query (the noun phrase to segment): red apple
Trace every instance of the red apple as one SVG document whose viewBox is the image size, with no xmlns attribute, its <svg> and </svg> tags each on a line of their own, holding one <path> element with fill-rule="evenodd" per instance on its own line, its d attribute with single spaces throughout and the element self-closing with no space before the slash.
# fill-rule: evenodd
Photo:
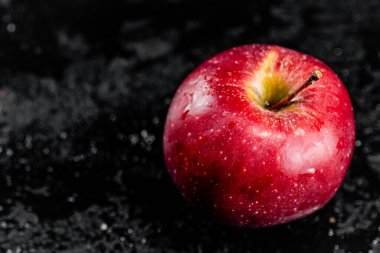
<svg viewBox="0 0 380 253">
<path fill-rule="evenodd" d="M 202 208 L 215 219 L 221 222 L 235 225 L 251 227 L 263 227 L 288 222 L 310 214 L 321 208 L 333 197 L 343 180 L 352 158 L 355 136 L 355 128 L 352 105 L 348 94 L 342 82 L 332 70 L 320 61 L 310 56 L 282 47 L 270 45 L 247 45 L 225 51 L 206 61 L 186 78 L 177 91 L 169 110 L 165 126 L 163 143 L 165 159 L 169 173 L 186 199 L 191 203 Z"/>
</svg>

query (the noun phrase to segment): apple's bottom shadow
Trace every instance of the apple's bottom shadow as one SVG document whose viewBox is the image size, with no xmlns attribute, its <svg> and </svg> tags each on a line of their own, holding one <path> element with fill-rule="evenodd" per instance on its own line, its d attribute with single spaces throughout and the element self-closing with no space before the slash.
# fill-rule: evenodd
<svg viewBox="0 0 380 253">
<path fill-rule="evenodd" d="M 304 219 L 287 224 L 271 227 L 259 229 L 244 228 L 231 226 L 218 223 L 198 209 L 189 205 L 182 197 L 168 175 L 166 174 L 159 180 L 147 180 L 143 178 L 129 178 L 128 183 L 134 190 L 131 196 L 130 201 L 133 205 L 141 207 L 138 213 L 139 218 L 153 225 L 158 233 L 153 233 L 150 239 L 154 241 L 160 248 L 169 248 L 175 251 L 180 251 L 186 249 L 186 251 L 197 251 L 198 248 L 202 248 L 206 252 L 256 252 L 255 249 L 259 252 L 275 252 L 280 249 L 284 252 L 319 252 L 323 249 L 332 249 L 334 246 L 333 242 L 326 237 L 322 237 L 316 242 L 315 237 L 327 230 L 326 224 L 322 222 L 318 222 L 319 218 L 325 216 L 321 211 Z M 331 203 L 325 208 L 330 209 L 332 205 Z M 300 240 L 304 248 L 300 248 Z"/>
</svg>

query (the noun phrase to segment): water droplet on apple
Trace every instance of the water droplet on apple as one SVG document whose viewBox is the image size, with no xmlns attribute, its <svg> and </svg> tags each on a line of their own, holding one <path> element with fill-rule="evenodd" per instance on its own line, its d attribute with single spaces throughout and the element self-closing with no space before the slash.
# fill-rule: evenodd
<svg viewBox="0 0 380 253">
<path fill-rule="evenodd" d="M 314 174 L 316 170 L 314 169 L 316 168 L 308 168 L 306 171 L 307 174 Z"/>
</svg>

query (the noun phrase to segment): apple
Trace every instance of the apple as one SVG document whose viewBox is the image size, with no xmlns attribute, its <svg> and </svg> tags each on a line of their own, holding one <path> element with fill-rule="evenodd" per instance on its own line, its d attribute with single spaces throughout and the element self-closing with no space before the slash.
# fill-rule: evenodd
<svg viewBox="0 0 380 253">
<path fill-rule="evenodd" d="M 170 106 L 165 125 L 163 143 L 164 156 L 169 173 L 185 198 L 192 204 L 203 209 L 217 221 L 238 226 L 253 227 L 264 227 L 288 222 L 308 215 L 321 208 L 333 197 L 343 180 L 352 158 L 355 138 L 355 125 L 352 106 L 348 93 L 338 76 L 326 65 L 313 57 L 275 45 L 254 44 L 230 49 L 207 60 L 187 77 L 179 87 Z"/>
</svg>

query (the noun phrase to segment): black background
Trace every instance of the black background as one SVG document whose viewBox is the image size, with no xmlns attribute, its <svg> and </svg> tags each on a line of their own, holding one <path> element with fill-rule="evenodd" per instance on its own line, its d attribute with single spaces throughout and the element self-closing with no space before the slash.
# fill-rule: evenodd
<svg viewBox="0 0 380 253">
<path fill-rule="evenodd" d="M 9 253 L 32 252 L 322 252 L 380 252 L 380 5 L 379 1 L 327 0 L 313 1 L 205 1 L 159 0 L 154 1 L 90 0 L 63 1 L 55 0 L 0 0 L 0 238 L 0 251 Z M 163 125 L 170 101 L 177 87 L 189 72 L 207 58 L 227 48 L 250 43 L 272 43 L 298 50 L 317 57 L 332 67 L 345 83 L 353 100 L 357 124 L 357 138 L 354 159 L 343 185 L 333 200 L 322 210 L 304 219 L 285 225 L 259 230 L 242 229 L 216 224 L 189 207 L 182 198 L 166 172 L 161 150 Z"/>
</svg>

